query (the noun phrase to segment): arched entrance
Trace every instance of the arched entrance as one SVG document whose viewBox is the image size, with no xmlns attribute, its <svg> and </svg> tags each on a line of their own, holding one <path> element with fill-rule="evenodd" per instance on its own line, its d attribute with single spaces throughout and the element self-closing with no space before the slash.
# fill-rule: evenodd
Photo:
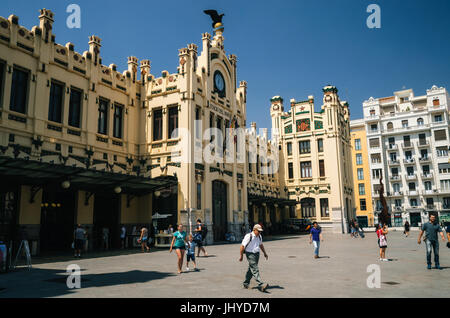
<svg viewBox="0 0 450 318">
<path fill-rule="evenodd" d="M 227 231 L 227 185 L 224 181 L 215 180 L 212 184 L 212 211 L 213 227 L 213 231 L 214 241 L 221 241 L 225 240 L 225 235 Z"/>
</svg>

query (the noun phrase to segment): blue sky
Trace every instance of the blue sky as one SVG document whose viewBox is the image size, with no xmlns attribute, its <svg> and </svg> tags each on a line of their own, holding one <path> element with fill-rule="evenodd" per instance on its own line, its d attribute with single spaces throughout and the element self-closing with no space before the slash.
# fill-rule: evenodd
<svg viewBox="0 0 450 318">
<path fill-rule="evenodd" d="M 173 1 L 136 0 L 120 1 L 50 0 L 20 1 L 2 0 L 0 15 L 6 17 L 13 13 L 20 17 L 19 23 L 28 28 L 38 24 L 39 9 L 44 7 L 53 10 L 56 14 L 54 30 L 58 44 L 73 42 L 78 53 L 87 50 L 89 35 L 95 34 L 102 38 L 102 51 L 103 65 L 115 63 L 121 71 L 126 68 L 127 57 L 132 55 L 142 59 L 150 59 L 152 63 L 152 74 L 159 75 L 163 69 L 175 73 L 178 61 L 178 49 L 195 42 L 201 48 L 201 33 L 206 32 L 213 33 L 210 18 L 202 13 L 203 9 L 214 9 L 225 13 L 225 48 L 228 54 L 235 54 L 238 58 L 238 80 L 248 81 L 247 124 L 255 120 L 259 127 L 270 127 L 270 98 L 275 95 L 281 95 L 289 105 L 289 99 L 304 100 L 311 94 L 316 97 L 316 110 L 320 107 L 322 100 L 322 87 L 328 84 L 337 85 L 341 99 L 349 101 L 352 119 L 362 118 L 362 102 L 371 96 L 378 97 L 391 96 L 393 91 L 412 87 L 417 95 L 421 95 L 434 84 L 450 88 L 450 0 L 415 1 L 411 0 L 288 0 L 269 1 L 235 0 L 217 1 L 195 0 Z M 82 12 L 82 29 L 67 29 L 66 24 L 66 7 L 72 3 L 80 5 Z M 367 6 L 374 3 L 381 7 L 381 29 L 370 29 L 366 27 Z"/>
</svg>

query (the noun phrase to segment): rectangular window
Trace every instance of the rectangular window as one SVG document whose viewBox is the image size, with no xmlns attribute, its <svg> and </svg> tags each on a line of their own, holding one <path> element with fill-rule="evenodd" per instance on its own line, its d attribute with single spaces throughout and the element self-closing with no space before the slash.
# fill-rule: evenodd
<svg viewBox="0 0 450 318">
<path fill-rule="evenodd" d="M 357 165 L 361 165 L 363 164 L 362 155 L 363 154 L 356 154 L 356 163 Z"/>
<path fill-rule="evenodd" d="M 440 115 L 435 115 L 434 118 L 434 122 L 442 122 L 442 115 L 438 114 Z"/>
<path fill-rule="evenodd" d="M 370 139 L 369 142 L 370 148 L 379 148 L 380 146 L 380 142 L 378 138 L 372 138 L 374 139 Z"/>
<path fill-rule="evenodd" d="M 62 123 L 62 111 L 63 105 L 64 89 L 64 85 L 61 84 L 53 81 L 51 83 L 50 94 L 49 107 L 48 116 L 48 120 L 54 122 L 58 123 Z"/>
<path fill-rule="evenodd" d="M 408 126 L 408 120 L 402 120 L 402 126 L 403 128 L 407 128 Z"/>
<path fill-rule="evenodd" d="M 359 139 L 355 139 L 355 150 L 361 150 L 361 140 Z"/>
<path fill-rule="evenodd" d="M 311 178 L 312 176 L 312 169 L 311 162 L 309 161 L 307 162 L 301 162 L 300 167 L 301 165 L 301 178 Z"/>
<path fill-rule="evenodd" d="M 450 172 L 450 163 L 440 163 L 438 164 L 439 174 L 449 174 Z"/>
<path fill-rule="evenodd" d="M 444 130 L 436 130 L 435 132 L 434 130 L 435 140 L 436 141 L 438 141 L 447 140 L 446 131 Z"/>
<path fill-rule="evenodd" d="M 70 98 L 69 105 L 69 120 L 68 122 L 69 126 L 77 128 L 81 128 L 80 121 L 81 117 L 82 99 L 83 92 L 79 89 L 71 88 Z"/>
<path fill-rule="evenodd" d="M 442 190 L 450 190 L 450 180 L 442 180 L 440 181 L 441 189 Z"/>
<path fill-rule="evenodd" d="M 300 141 L 299 144 L 299 153 L 302 154 L 306 154 L 311 152 L 310 145 L 310 141 Z"/>
<path fill-rule="evenodd" d="M 122 139 L 123 131 L 123 106 L 117 104 L 115 105 L 114 106 L 114 116 L 113 131 L 113 135 L 115 138 Z"/>
<path fill-rule="evenodd" d="M 178 106 L 174 107 L 170 107 L 169 109 L 169 113 L 168 120 L 169 120 L 168 125 L 168 139 L 174 139 L 178 137 L 178 130 L 175 135 L 174 133 L 175 131 L 178 127 Z"/>
<path fill-rule="evenodd" d="M 260 172 L 260 162 L 259 155 L 257 155 L 256 160 L 256 174 L 258 174 L 259 176 Z"/>
<path fill-rule="evenodd" d="M 373 179 L 380 179 L 382 171 L 382 169 L 372 169 L 372 175 Z"/>
<path fill-rule="evenodd" d="M 197 183 L 197 210 L 201 210 L 202 206 L 201 202 L 202 198 L 201 189 L 201 183 Z"/>
<path fill-rule="evenodd" d="M 318 152 L 322 152 L 324 151 L 323 144 L 323 139 L 319 139 L 317 140 L 318 146 Z"/>
<path fill-rule="evenodd" d="M 358 184 L 359 191 L 359 195 L 365 195 L 365 184 L 361 183 L 363 184 Z"/>
<path fill-rule="evenodd" d="M 361 211 L 365 211 L 367 210 L 366 201 L 365 199 L 360 199 L 360 209 Z"/>
<path fill-rule="evenodd" d="M 410 176 L 414 176 L 414 167 L 408 166 L 407 169 L 407 175 Z"/>
<path fill-rule="evenodd" d="M 294 178 L 293 163 L 288 163 L 288 177 L 289 179 L 293 179 Z"/>
<path fill-rule="evenodd" d="M 320 177 L 325 177 L 325 169 L 324 160 L 319 160 L 319 167 Z"/>
<path fill-rule="evenodd" d="M 410 191 L 416 191 L 416 184 L 414 183 L 408 183 L 409 192 Z"/>
<path fill-rule="evenodd" d="M 2 108 L 3 104 L 4 91 L 5 75 L 5 71 L 6 67 L 4 62 L 2 61 L 0 61 L 0 108 Z"/>
<path fill-rule="evenodd" d="M 162 121 L 163 114 L 162 113 L 162 109 L 158 109 L 153 111 L 153 141 L 157 141 L 162 140 L 163 127 L 162 126 L 163 122 Z"/>
<path fill-rule="evenodd" d="M 364 180 L 364 173 L 362 168 L 358 168 L 357 171 L 357 176 L 358 180 Z"/>
<path fill-rule="evenodd" d="M 99 110 L 98 125 L 98 133 L 105 135 L 107 135 L 108 117 L 109 101 L 105 99 L 101 98 L 99 100 L 99 107 L 98 112 Z"/>
<path fill-rule="evenodd" d="M 321 213 L 321 217 L 329 217 L 329 210 L 328 199 L 326 198 L 322 198 L 324 199 L 320 199 L 320 205 Z"/>
<path fill-rule="evenodd" d="M 292 155 L 292 144 L 293 143 L 289 142 L 286 144 L 287 150 L 287 155 L 290 156 Z"/>
<path fill-rule="evenodd" d="M 436 148 L 437 154 L 437 156 L 440 157 L 447 157 L 448 155 L 448 148 L 446 147 L 438 147 Z"/>
<path fill-rule="evenodd" d="M 26 108 L 28 91 L 29 72 L 14 67 L 13 71 L 12 80 L 11 92 L 10 103 L 10 110 L 20 113 L 25 114 L 27 110 Z"/>
<path fill-rule="evenodd" d="M 195 113 L 195 117 L 196 121 L 195 125 L 195 130 L 196 134 L 195 139 L 202 139 L 202 132 L 201 134 L 202 128 L 201 109 L 198 107 L 197 106 Z"/>
<path fill-rule="evenodd" d="M 410 199 L 410 206 L 413 207 L 417 207 L 418 206 L 417 201 L 417 199 Z"/>
<path fill-rule="evenodd" d="M 248 161 L 248 170 L 251 174 L 252 170 L 252 164 L 250 160 L 250 153 L 247 153 Z"/>
</svg>

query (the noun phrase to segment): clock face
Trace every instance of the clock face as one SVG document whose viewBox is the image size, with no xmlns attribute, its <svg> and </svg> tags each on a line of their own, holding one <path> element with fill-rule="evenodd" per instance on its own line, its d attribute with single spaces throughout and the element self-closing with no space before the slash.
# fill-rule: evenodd
<svg viewBox="0 0 450 318">
<path fill-rule="evenodd" d="M 220 97 L 224 97 L 225 95 L 225 82 L 222 74 L 218 71 L 216 71 L 214 75 L 214 82 L 215 90 L 218 91 Z"/>
</svg>

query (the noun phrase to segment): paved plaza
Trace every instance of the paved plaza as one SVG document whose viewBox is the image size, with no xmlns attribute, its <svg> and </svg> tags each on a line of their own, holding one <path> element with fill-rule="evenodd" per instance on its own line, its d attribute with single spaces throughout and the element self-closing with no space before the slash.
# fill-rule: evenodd
<svg viewBox="0 0 450 318">
<path fill-rule="evenodd" d="M 81 260 L 64 257 L 48 259 L 35 259 L 32 271 L 24 269 L 0 275 L 0 298 L 13 297 L 139 297 L 186 298 L 223 297 L 227 298 L 304 297 L 450 297 L 450 250 L 440 241 L 441 270 L 426 270 L 425 246 L 417 244 L 417 232 L 412 232 L 410 237 L 406 238 L 399 232 L 389 232 L 387 255 L 389 262 L 379 262 L 378 257 L 377 239 L 374 233 L 367 233 L 365 239 L 353 239 L 348 235 L 325 233 L 321 249 L 321 259 L 313 259 L 313 247 L 309 245 L 308 236 L 279 236 L 266 240 L 265 245 L 270 260 L 260 259 L 261 277 L 271 285 L 265 294 L 256 290 L 254 280 L 247 291 L 241 287 L 247 267 L 247 261 L 238 262 L 239 252 L 239 244 L 228 244 L 208 246 L 207 250 L 211 257 L 198 257 L 199 272 L 190 272 L 176 275 L 176 253 L 169 254 L 168 250 L 154 250 L 150 253 L 144 254 L 134 251 L 128 251 L 89 255 Z M 66 285 L 66 267 L 71 264 L 78 264 L 82 271 L 81 289 L 69 290 Z M 381 269 L 381 288 L 367 288 L 367 266 L 371 264 L 379 264 Z"/>
</svg>

